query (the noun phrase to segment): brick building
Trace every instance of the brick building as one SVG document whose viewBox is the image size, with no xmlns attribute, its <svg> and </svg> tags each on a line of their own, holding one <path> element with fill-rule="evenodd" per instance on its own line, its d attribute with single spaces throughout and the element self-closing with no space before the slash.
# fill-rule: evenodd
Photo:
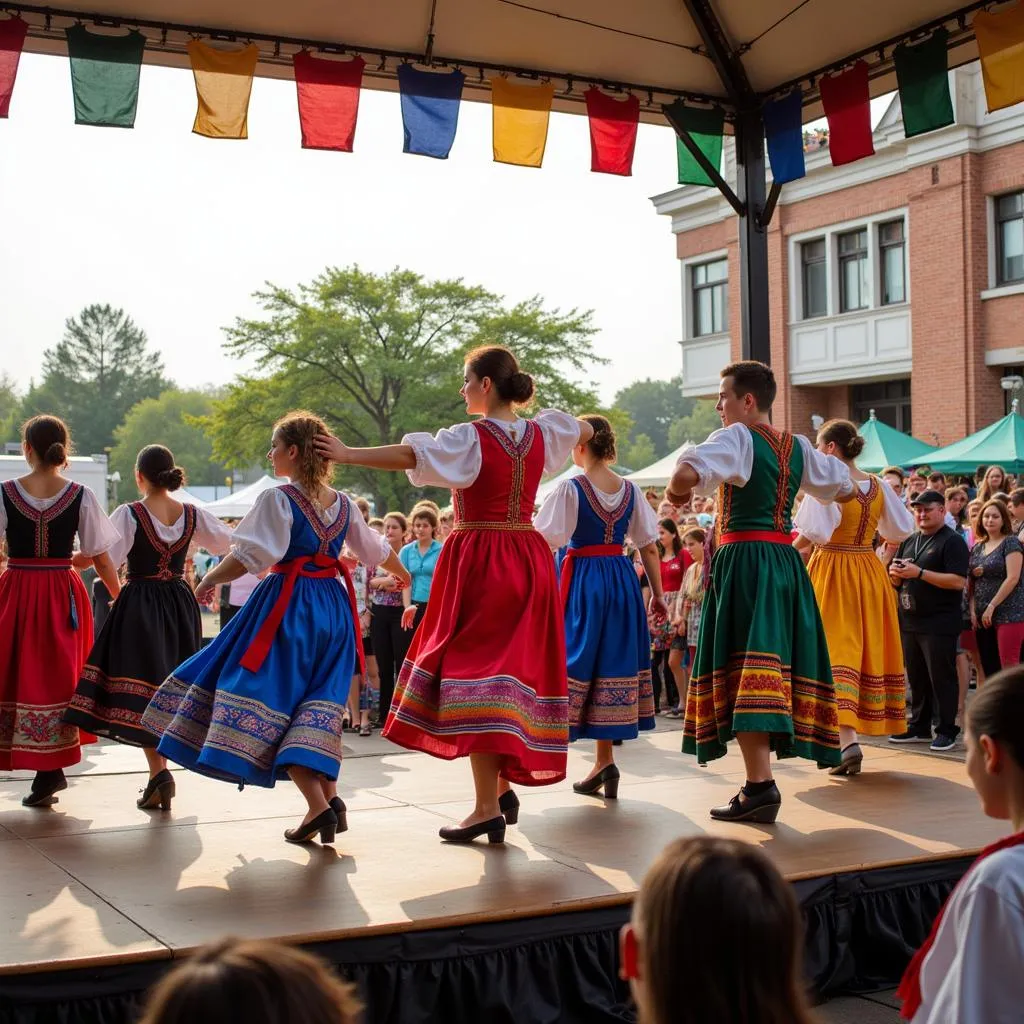
<svg viewBox="0 0 1024 1024">
<path fill-rule="evenodd" d="M 825 146 L 807 154 L 807 177 L 785 185 L 768 234 L 772 362 L 781 387 L 774 420 L 787 429 L 812 434 L 812 417 L 849 417 L 861 423 L 874 408 L 879 419 L 933 444 L 948 444 L 1002 416 L 1024 382 L 1024 104 L 987 115 L 978 64 L 949 73 L 957 122 L 951 127 L 907 140 L 896 95 L 874 133 L 875 156 L 834 169 Z M 736 216 L 713 188 L 686 186 L 652 199 L 658 213 L 671 217 L 682 274 L 684 394 L 696 396 L 716 393 L 719 368 L 740 354 L 739 255 Z M 735 185 L 735 158 L 730 137 L 725 144 L 725 178 Z"/>
</svg>

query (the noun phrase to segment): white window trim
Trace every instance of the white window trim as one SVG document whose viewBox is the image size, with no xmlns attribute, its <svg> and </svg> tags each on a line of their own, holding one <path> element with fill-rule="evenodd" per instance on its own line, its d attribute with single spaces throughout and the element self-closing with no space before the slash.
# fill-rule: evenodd
<svg viewBox="0 0 1024 1024">
<path fill-rule="evenodd" d="M 986 197 L 987 246 L 988 264 L 988 289 L 980 294 L 980 299 L 997 298 L 1006 295 L 1020 294 L 1024 289 L 1024 280 L 1001 285 L 998 282 L 998 250 L 996 236 L 997 229 L 995 209 L 996 201 L 1004 196 L 1022 193 L 1024 189 L 1018 187 L 985 196 Z"/>
<path fill-rule="evenodd" d="M 912 299 L 909 249 L 911 238 L 909 208 L 904 206 L 869 216 L 821 226 L 788 236 L 789 277 L 789 327 L 844 317 L 855 318 L 882 311 L 901 309 L 910 305 Z M 839 311 L 839 280 L 838 235 L 862 228 L 868 229 L 869 303 L 868 308 L 846 312 Z M 879 225 L 899 218 L 903 219 L 904 241 L 905 302 L 880 305 L 881 287 L 879 251 Z M 826 315 L 804 319 L 803 301 L 801 243 L 821 238 L 825 238 L 827 267 L 826 282 Z"/>
<path fill-rule="evenodd" d="M 705 342 L 730 336 L 730 330 L 713 334 L 697 336 L 694 332 L 692 278 L 691 271 L 693 267 L 725 259 L 727 266 L 727 275 L 725 281 L 728 289 L 731 284 L 728 272 L 728 249 L 721 249 L 685 258 L 680 261 L 681 267 L 682 283 L 683 345 L 692 342 Z M 727 297 L 727 317 L 728 315 L 728 295 Z"/>
</svg>

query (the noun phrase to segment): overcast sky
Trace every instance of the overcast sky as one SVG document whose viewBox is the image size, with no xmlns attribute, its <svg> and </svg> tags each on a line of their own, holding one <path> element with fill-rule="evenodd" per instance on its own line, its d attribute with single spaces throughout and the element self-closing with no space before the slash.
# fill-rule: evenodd
<svg viewBox="0 0 1024 1024">
<path fill-rule="evenodd" d="M 250 296 L 266 279 L 288 287 L 309 280 L 326 266 L 357 263 L 376 272 L 402 265 L 429 277 L 464 277 L 517 301 L 539 293 L 551 307 L 594 309 L 598 352 L 611 363 L 594 367 L 592 378 L 607 401 L 621 385 L 642 376 L 669 378 L 679 370 L 680 303 L 679 276 L 669 218 L 656 216 L 648 197 L 675 187 L 674 141 L 670 127 L 640 125 L 632 178 L 591 173 L 587 118 L 553 112 L 543 169 L 496 165 L 491 158 L 491 108 L 481 103 L 463 102 L 455 144 L 447 162 L 403 154 L 399 97 L 393 93 L 363 90 L 353 155 L 301 150 L 294 82 L 256 78 L 251 95 L 248 141 L 209 140 L 190 133 L 197 99 L 189 71 L 143 66 L 135 130 L 75 126 L 67 59 L 24 54 L 8 120 L 0 120 L 0 335 L 3 367 L 24 386 L 39 372 L 42 351 L 61 338 L 64 320 L 91 302 L 108 302 L 129 312 L 162 355 L 169 375 L 184 387 L 229 381 L 239 367 L 221 351 L 222 327 L 257 309 Z"/>
</svg>

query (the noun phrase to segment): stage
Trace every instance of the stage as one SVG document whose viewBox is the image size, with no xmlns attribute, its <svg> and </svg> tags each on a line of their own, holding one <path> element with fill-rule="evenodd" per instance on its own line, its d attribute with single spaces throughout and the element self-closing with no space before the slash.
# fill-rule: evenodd
<svg viewBox="0 0 1024 1024">
<path fill-rule="evenodd" d="M 776 826 L 715 824 L 707 807 L 727 801 L 744 778 L 737 752 L 703 769 L 678 752 L 679 731 L 660 723 L 658 731 L 618 750 L 622 778 L 618 802 L 577 796 L 569 784 L 520 792 L 522 815 L 503 846 L 447 846 L 437 839 L 437 828 L 466 814 L 470 789 L 468 766 L 401 751 L 378 738 L 347 737 L 342 793 L 348 804 L 350 827 L 333 849 L 287 845 L 281 833 L 301 819 L 302 799 L 289 783 L 270 791 L 229 786 L 177 771 L 178 794 L 171 813 L 138 811 L 133 804 L 146 779 L 142 752 L 108 743 L 93 746 L 53 810 L 21 808 L 30 775 L 6 776 L 0 786 L 0 1022 L 129 1021 L 133 1003 L 174 958 L 217 936 L 278 937 L 314 947 L 362 985 L 368 1003 L 367 1022 L 438 1020 L 630 1020 L 625 990 L 615 975 L 615 934 L 647 866 L 669 839 L 708 832 L 760 844 L 795 886 L 807 919 L 807 969 L 819 994 L 893 983 L 971 854 L 1006 831 L 1000 823 L 984 818 L 961 763 L 917 748 L 867 747 L 863 775 L 835 780 L 802 760 L 777 763 L 776 777 L 785 801 Z M 587 744 L 571 748 L 569 779 L 585 776 Z"/>
</svg>

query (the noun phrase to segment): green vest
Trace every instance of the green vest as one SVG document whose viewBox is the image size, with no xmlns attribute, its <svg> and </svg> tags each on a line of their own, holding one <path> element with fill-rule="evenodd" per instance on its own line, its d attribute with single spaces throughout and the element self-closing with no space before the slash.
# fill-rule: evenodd
<svg viewBox="0 0 1024 1024">
<path fill-rule="evenodd" d="M 749 428 L 753 444 L 753 464 L 749 481 L 743 486 L 724 484 L 720 487 L 717 501 L 719 534 L 740 531 L 770 531 L 789 534 L 792 528 L 791 516 L 795 497 L 801 485 L 804 463 L 802 448 L 793 435 L 762 424 L 755 424 Z"/>
</svg>

